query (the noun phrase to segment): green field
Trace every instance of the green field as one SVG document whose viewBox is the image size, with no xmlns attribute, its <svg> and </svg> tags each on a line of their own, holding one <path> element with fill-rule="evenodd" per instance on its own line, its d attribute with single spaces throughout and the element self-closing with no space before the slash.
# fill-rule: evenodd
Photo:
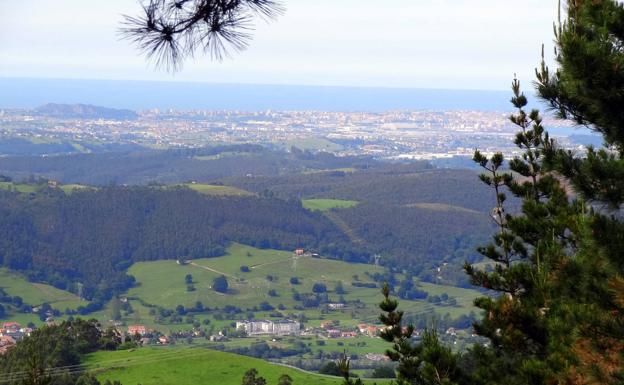
<svg viewBox="0 0 624 385">
<path fill-rule="evenodd" d="M 297 257 L 291 252 L 271 250 L 262 250 L 234 243 L 228 250 L 228 254 L 223 257 L 193 260 L 190 265 L 179 265 L 174 261 L 155 261 L 135 263 L 128 272 L 135 277 L 138 284 L 128 292 L 129 298 L 139 298 L 147 303 L 173 310 L 177 305 L 192 306 L 198 301 L 211 308 L 234 305 L 244 309 L 253 308 L 266 301 L 276 308 L 281 304 L 286 307 L 285 314 L 303 312 L 293 308 L 302 303 L 293 299 L 293 289 L 302 294 L 312 292 L 312 286 L 317 282 L 327 284 L 330 301 L 338 301 L 339 295 L 334 292 L 335 283 L 341 282 L 346 292 L 344 296 L 346 301 L 358 304 L 323 315 L 320 309 L 312 308 L 303 311 L 309 320 L 309 325 L 316 326 L 324 319 L 335 319 L 346 325 L 355 325 L 361 321 L 376 322 L 379 313 L 378 304 L 381 298 L 380 289 L 355 287 L 351 284 L 356 278 L 361 282 L 371 282 L 366 273 L 384 272 L 382 267 L 362 264 L 351 264 L 340 261 L 307 257 Z M 458 306 L 435 306 L 425 301 L 401 301 L 401 308 L 409 314 L 421 314 L 432 310 L 441 315 L 448 313 L 454 317 L 473 311 L 472 300 L 480 294 L 474 290 L 424 283 L 420 283 L 421 288 L 432 295 L 445 293 L 457 299 Z M 212 280 L 219 275 L 226 275 L 230 288 L 227 294 L 217 293 L 211 289 Z M 195 291 L 188 292 L 184 279 L 187 274 L 192 274 Z M 294 285 L 290 283 L 290 277 L 297 277 L 301 283 Z M 250 272 L 243 272 L 239 269 L 244 265 L 250 267 Z M 267 294 L 270 289 L 277 291 L 277 297 Z M 142 309 L 140 314 L 145 315 L 149 309 Z M 156 328 L 167 330 L 161 325 Z M 149 324 L 148 318 L 144 323 Z M 270 275 L 272 280 L 266 278 Z"/>
<path fill-rule="evenodd" d="M 24 277 L 18 273 L 7 271 L 9 270 L 0 267 L 0 287 L 6 291 L 6 293 L 12 296 L 20 296 L 24 302 L 30 305 L 39 305 L 43 303 L 48 303 L 53 307 L 62 311 L 67 308 L 74 309 L 81 305 L 86 306 L 87 302 L 82 300 L 72 293 L 44 284 L 30 282 Z M 29 322 L 39 319 L 35 316 L 30 314 L 16 314 L 9 318 L 16 320 L 20 320 L 17 322 Z"/>
<path fill-rule="evenodd" d="M 262 360 L 258 359 L 200 348 L 187 348 L 144 348 L 124 351 L 98 352 L 89 356 L 86 362 L 87 366 L 94 372 L 101 381 L 110 380 L 118 380 L 125 385 L 133 385 L 137 384 L 150 385 L 240 385 L 244 372 L 251 368 L 257 369 L 260 375 L 266 379 L 268 384 L 276 384 L 280 374 L 287 374 L 292 378 L 295 385 L 338 385 L 343 381 L 339 378 L 318 375 L 287 367 L 272 364 Z"/>
<path fill-rule="evenodd" d="M 16 184 L 12 182 L 0 182 L 0 189 L 17 191 L 18 192 L 25 193 L 29 193 L 34 192 L 38 190 L 40 186 L 33 184 Z"/>
<path fill-rule="evenodd" d="M 71 194 L 72 192 L 87 189 L 95 190 L 95 188 L 94 187 L 77 184 L 67 184 L 65 185 L 59 185 L 60 188 L 67 194 Z"/>
<path fill-rule="evenodd" d="M 11 190 L 23 193 L 32 193 L 38 191 L 44 187 L 47 187 L 47 184 L 22 184 L 11 182 L 0 182 L 0 189 Z M 72 193 L 75 190 L 85 189 L 88 188 L 93 189 L 95 188 L 87 186 L 76 184 L 71 184 L 63 185 L 59 184 L 58 187 L 68 194 Z"/>
<path fill-rule="evenodd" d="M 330 199 L 305 199 L 301 201 L 304 207 L 309 210 L 327 211 L 336 208 L 349 208 L 355 206 L 360 202 L 350 200 Z"/>
<path fill-rule="evenodd" d="M 289 150 L 292 146 L 302 150 L 323 151 L 333 152 L 342 150 L 343 146 L 339 144 L 333 142 L 324 138 L 317 138 L 314 137 L 310 138 L 305 138 L 289 140 L 284 142 L 278 142 L 277 144 L 282 147 Z"/>
<path fill-rule="evenodd" d="M 189 188 L 202 194 L 209 195 L 217 195 L 240 196 L 253 196 L 254 194 L 250 192 L 234 187 L 228 186 L 203 184 L 195 183 L 182 184 Z"/>
</svg>

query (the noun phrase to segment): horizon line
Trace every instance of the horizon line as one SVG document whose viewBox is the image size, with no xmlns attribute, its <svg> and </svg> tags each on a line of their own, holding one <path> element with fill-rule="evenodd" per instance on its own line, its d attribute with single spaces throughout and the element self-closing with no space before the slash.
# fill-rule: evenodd
<svg viewBox="0 0 624 385">
<path fill-rule="evenodd" d="M 298 84 L 276 83 L 258 83 L 218 82 L 195 80 L 157 80 L 135 79 L 90 78 L 45 77 L 32 77 L 20 76 L 16 77 L 6 76 L 0 76 L 0 81 L 5 80 L 21 80 L 80 81 L 111 82 L 161 83 L 164 84 L 200 84 L 226 86 L 245 86 L 264 87 L 315 88 L 331 88 L 354 89 L 371 89 L 394 90 L 408 90 L 470 92 L 510 92 L 509 89 L 496 89 L 456 88 L 435 88 L 429 87 L 407 86 L 403 87 L 393 86 L 359 85 L 345 85 L 325 84 Z"/>
</svg>

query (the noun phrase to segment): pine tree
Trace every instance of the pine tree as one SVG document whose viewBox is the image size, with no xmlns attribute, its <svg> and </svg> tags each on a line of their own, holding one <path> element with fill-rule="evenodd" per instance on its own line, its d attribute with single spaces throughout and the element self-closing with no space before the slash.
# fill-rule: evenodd
<svg viewBox="0 0 624 385">
<path fill-rule="evenodd" d="M 387 350 L 386 355 L 393 361 L 398 362 L 397 371 L 397 385 L 406 385 L 410 384 L 417 385 L 448 385 L 459 384 L 463 376 L 458 366 L 458 357 L 450 349 L 441 344 L 434 329 L 425 331 L 422 337 L 422 342 L 416 344 L 411 340 L 415 330 L 413 325 L 403 326 L 403 312 L 398 310 L 398 304 L 397 300 L 390 298 L 390 286 L 386 283 L 381 291 L 385 298 L 379 306 L 384 313 L 379 318 L 386 327 L 381 334 L 381 338 L 393 344 L 392 350 Z"/>
<path fill-rule="evenodd" d="M 584 157 L 553 146 L 546 154 L 546 165 L 548 169 L 565 177 L 575 192 L 586 202 L 588 214 L 584 216 L 579 233 L 578 253 L 563 273 L 562 280 L 575 283 L 569 285 L 576 308 L 573 313 L 578 324 L 578 337 L 572 346 L 579 359 L 568 371 L 568 377 L 578 382 L 591 383 L 622 383 L 624 378 L 624 317 L 622 276 L 624 276 L 624 228 L 621 211 L 624 200 L 624 39 L 624 4 L 614 1 L 568 1 L 567 3 L 567 18 L 555 28 L 557 70 L 552 74 L 544 63 L 537 72 L 537 88 L 539 95 L 557 111 L 560 118 L 572 119 L 602 135 L 606 147 L 602 149 L 589 148 Z"/>
<path fill-rule="evenodd" d="M 599 150 L 589 148 L 586 155 L 578 155 L 558 147 L 545 131 L 538 111 L 525 112 L 526 98 L 521 94 L 518 81 L 514 81 L 512 102 L 518 111 L 510 119 L 521 129 L 514 142 L 525 151 L 522 156 L 509 161 L 509 167 L 515 174 L 499 171 L 504 161 L 500 153 L 488 159 L 476 151 L 474 159 L 488 172 L 481 179 L 494 189 L 497 203 L 493 215 L 499 228 L 493 243 L 479 251 L 495 263 L 494 272 L 480 271 L 467 264 L 466 269 L 473 283 L 497 292 L 497 296 L 478 299 L 477 305 L 486 311 L 485 318 L 475 326 L 477 333 L 492 340 L 493 352 L 477 351 L 483 356 L 497 357 L 487 364 L 491 369 L 497 365 L 506 366 L 508 376 L 498 383 L 534 383 L 615 384 L 623 381 L 624 323 L 622 301 L 624 294 L 622 282 L 624 234 L 620 211 L 624 195 L 624 164 L 622 157 L 624 146 L 624 73 L 621 67 L 624 60 L 621 43 L 624 29 L 624 6 L 613 1 L 577 1 L 567 2 L 568 18 L 556 28 L 558 70 L 553 75 L 543 62 L 537 73 L 538 93 L 564 118 L 571 118 L 602 134 L 608 148 Z M 512 216 L 504 212 L 504 187 L 523 200 L 522 215 Z"/>
<path fill-rule="evenodd" d="M 509 118 L 520 129 L 514 142 L 524 152 L 507 163 L 500 152 L 488 158 L 476 150 L 474 160 L 486 171 L 480 179 L 494 191 L 495 201 L 492 217 L 498 228 L 491 244 L 478 250 L 491 261 L 492 271 L 483 271 L 466 263 L 465 269 L 473 283 L 491 291 L 491 295 L 478 299 L 475 304 L 484 310 L 484 318 L 475 325 L 475 332 L 491 341 L 489 346 L 475 346 L 464 355 L 427 355 L 427 349 L 441 351 L 435 334 L 426 335 L 421 344 L 413 344 L 409 338 L 411 331 L 401 326 L 402 315 L 385 288 L 382 320 L 388 327 L 381 337 L 395 344 L 387 356 L 398 362 L 399 383 L 422 384 L 442 383 L 439 378 L 426 376 L 443 368 L 461 368 L 445 379 L 462 384 L 624 384 L 624 226 L 622 222 L 622 206 L 624 195 L 624 6 L 616 1 L 600 0 L 568 0 L 567 19 L 556 27 L 558 71 L 551 73 L 543 61 L 537 72 L 537 91 L 563 119 L 572 119 L 603 135 L 606 145 L 604 149 L 589 148 L 585 154 L 577 154 L 560 148 L 544 129 L 539 111 L 526 112 L 527 98 L 521 93 L 519 81 L 514 80 L 512 102 L 517 111 Z M 513 215 L 505 210 L 508 192 L 522 200 L 521 212 Z"/>
</svg>

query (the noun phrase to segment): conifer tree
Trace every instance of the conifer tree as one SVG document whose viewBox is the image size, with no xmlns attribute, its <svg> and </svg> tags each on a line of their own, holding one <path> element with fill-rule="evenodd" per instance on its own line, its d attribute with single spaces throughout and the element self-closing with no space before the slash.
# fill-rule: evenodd
<svg viewBox="0 0 624 385">
<path fill-rule="evenodd" d="M 568 0 L 567 18 L 555 27 L 557 71 L 552 74 L 543 62 L 537 72 L 537 92 L 564 119 L 571 119 L 601 134 L 606 146 L 601 149 L 588 148 L 586 152 L 579 154 L 560 148 L 544 129 L 539 111 L 526 112 L 527 98 L 521 93 L 519 82 L 514 79 L 512 103 L 516 109 L 510 120 L 520 129 L 514 143 L 524 151 L 521 156 L 506 161 L 500 152 L 488 157 L 476 150 L 474 159 L 484 170 L 481 180 L 493 189 L 496 204 L 491 214 L 498 228 L 491 244 L 478 250 L 491 261 L 491 271 L 483 271 L 466 263 L 465 269 L 473 283 L 491 291 L 491 295 L 478 299 L 475 304 L 484 310 L 484 318 L 475 325 L 475 332 L 491 341 L 489 346 L 475 346 L 466 354 L 452 357 L 458 364 L 458 375 L 448 378 L 462 384 L 624 384 L 624 226 L 622 222 L 622 205 L 624 197 L 624 7 L 620 2 L 605 0 Z M 382 321 L 389 327 L 382 337 L 395 344 L 388 357 L 399 362 L 399 380 L 411 384 L 440 384 L 439 379 L 424 377 L 426 367 L 438 369 L 441 363 L 433 357 L 424 358 L 423 350 L 440 343 L 434 336 L 415 346 L 409 339 L 409 332 L 401 327 L 402 313 L 397 311 L 397 303 L 384 292 Z M 522 200 L 521 213 L 512 214 L 506 211 L 506 193 L 511 193 Z"/>
<path fill-rule="evenodd" d="M 510 118 L 521 130 L 514 142 L 524 150 L 522 157 L 509 160 L 509 168 L 515 173 L 501 173 L 502 155 L 498 154 L 489 159 L 477 152 L 474 158 L 488 173 L 481 179 L 494 188 L 497 199 L 494 215 L 500 230 L 491 245 L 479 250 L 496 264 L 492 273 L 465 266 L 474 284 L 499 292 L 499 296 L 478 299 L 477 305 L 486 311 L 485 317 L 474 329 L 491 340 L 496 357 L 506 357 L 510 376 L 500 383 L 536 383 L 615 384 L 623 381 L 624 321 L 622 303 L 622 289 L 624 230 L 621 220 L 621 206 L 624 199 L 624 163 L 622 158 L 624 147 L 624 88 L 623 53 L 624 7 L 615 1 L 567 1 L 567 19 L 555 28 L 559 69 L 552 75 L 543 60 L 537 75 L 538 92 L 558 113 L 560 118 L 572 118 L 576 123 L 586 125 L 603 136 L 607 148 L 596 150 L 590 147 L 584 155 L 559 148 L 543 129 L 538 111 L 525 112 L 526 98 L 520 93 L 518 81 L 514 81 L 512 102 L 518 111 Z M 523 200 L 521 216 L 504 215 L 504 194 L 500 192 L 503 185 Z"/>
<path fill-rule="evenodd" d="M 379 317 L 386 327 L 381 334 L 381 338 L 393 344 L 391 350 L 386 350 L 386 355 L 393 361 L 398 362 L 397 373 L 397 385 L 406 385 L 410 384 L 417 385 L 450 385 L 459 384 L 462 377 L 462 374 L 458 366 L 458 358 L 451 350 L 440 343 L 435 330 L 428 330 L 424 332 L 421 343 L 416 344 L 411 340 L 415 330 L 414 325 L 403 325 L 403 312 L 398 310 L 398 304 L 397 300 L 390 298 L 390 286 L 386 283 L 381 291 L 385 298 L 379 306 L 384 313 Z"/>
</svg>

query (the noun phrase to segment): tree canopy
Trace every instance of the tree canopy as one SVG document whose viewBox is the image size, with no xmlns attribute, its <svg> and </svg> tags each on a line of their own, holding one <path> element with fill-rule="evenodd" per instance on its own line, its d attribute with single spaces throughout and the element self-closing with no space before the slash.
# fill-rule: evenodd
<svg viewBox="0 0 624 385">
<path fill-rule="evenodd" d="M 488 290 L 493 294 L 476 300 L 475 304 L 484 311 L 484 317 L 474 325 L 475 332 L 489 341 L 485 346 L 477 345 L 464 354 L 455 354 L 441 345 L 433 333 L 426 332 L 421 344 L 411 345 L 412 327 L 402 328 L 402 314 L 385 288 L 382 321 L 390 327 L 381 336 L 394 344 L 388 356 L 398 362 L 399 383 L 430 384 L 621 384 L 624 379 L 624 265 L 624 228 L 621 211 L 624 194 L 624 112 L 622 100 L 624 93 L 624 48 L 624 5 L 615 1 L 588 1 L 568 0 L 567 17 L 556 28 L 557 60 L 559 67 L 553 74 L 543 62 L 537 73 L 538 94 L 557 111 L 560 118 L 572 120 L 602 134 L 606 147 L 601 149 L 588 148 L 584 154 L 562 149 L 548 134 L 538 110 L 526 111 L 527 99 L 521 91 L 519 82 L 514 79 L 512 103 L 517 111 L 509 118 L 519 129 L 514 142 L 522 151 L 521 156 L 506 160 L 500 152 L 488 157 L 477 151 L 473 158 L 484 170 L 481 180 L 494 191 L 495 205 L 492 216 L 498 228 L 491 243 L 478 250 L 491 261 L 491 270 L 484 270 L 466 263 L 465 269 L 474 284 Z M 521 213 L 513 216 L 506 209 L 507 193 L 523 199 Z"/>
</svg>

